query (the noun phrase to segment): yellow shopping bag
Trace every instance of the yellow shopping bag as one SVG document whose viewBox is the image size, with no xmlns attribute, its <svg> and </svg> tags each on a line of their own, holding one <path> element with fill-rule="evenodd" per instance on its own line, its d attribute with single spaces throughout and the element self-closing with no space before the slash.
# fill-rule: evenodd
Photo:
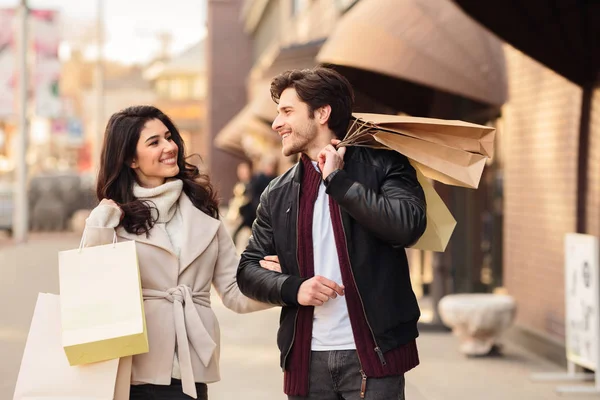
<svg viewBox="0 0 600 400">
<path fill-rule="evenodd" d="M 59 267 L 62 331 L 62 343 L 68 359 L 71 365 L 79 365 L 144 353 L 149 351 L 135 241 L 117 242 L 115 233 L 113 244 L 84 248 L 85 231 L 80 248 L 74 250 L 59 252 Z"/>
<path fill-rule="evenodd" d="M 427 207 L 426 213 L 427 217 L 427 226 L 425 231 L 419 240 L 411 247 L 417 249 L 439 252 L 444 252 L 456 225 L 456 221 L 433 186 L 420 170 L 420 168 L 415 166 L 417 177 L 424 191 Z"/>
</svg>

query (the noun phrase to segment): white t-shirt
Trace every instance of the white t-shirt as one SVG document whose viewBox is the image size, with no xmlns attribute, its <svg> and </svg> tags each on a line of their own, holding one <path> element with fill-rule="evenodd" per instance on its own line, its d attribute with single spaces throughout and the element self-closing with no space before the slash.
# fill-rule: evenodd
<svg viewBox="0 0 600 400">
<path fill-rule="evenodd" d="M 349 318 L 347 305 L 345 296 L 338 296 L 334 299 L 330 299 L 323 305 L 314 307 L 314 315 L 311 347 L 313 351 L 346 350 L 356 349 L 354 338 Z M 312 228 L 315 276 L 320 275 L 342 285 L 342 279 L 329 205 L 329 196 L 325 191 L 326 189 L 323 182 L 321 182 L 317 199 L 314 206 L 314 212 Z M 313 165 L 317 168 L 317 164 L 313 161 Z"/>
</svg>

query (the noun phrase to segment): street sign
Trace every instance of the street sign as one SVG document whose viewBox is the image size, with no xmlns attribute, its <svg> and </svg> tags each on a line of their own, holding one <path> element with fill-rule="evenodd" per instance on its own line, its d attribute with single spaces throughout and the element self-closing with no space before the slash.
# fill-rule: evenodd
<svg viewBox="0 0 600 400">
<path fill-rule="evenodd" d="M 588 385 L 558 386 L 555 391 L 562 394 L 573 393 L 600 393 L 600 371 L 598 367 L 600 347 L 600 307 L 599 240 L 597 236 L 573 233 L 566 233 L 564 242 L 565 262 L 564 266 L 565 276 L 565 313 L 567 373 L 535 373 L 530 378 L 535 381 L 569 381 L 573 382 L 594 381 L 594 386 Z M 596 372 L 592 374 L 584 371 L 584 367 Z"/>
<path fill-rule="evenodd" d="M 600 331 L 599 264 L 599 245 L 597 236 L 570 233 L 565 236 L 565 289 L 566 311 L 566 343 L 567 359 L 576 364 L 597 372 Z"/>
</svg>

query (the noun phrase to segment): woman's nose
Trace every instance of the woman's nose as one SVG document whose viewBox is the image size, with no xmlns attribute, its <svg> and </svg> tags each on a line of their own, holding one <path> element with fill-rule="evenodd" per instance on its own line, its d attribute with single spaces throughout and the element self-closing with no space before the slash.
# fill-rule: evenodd
<svg viewBox="0 0 600 400">
<path fill-rule="evenodd" d="M 178 148 L 177 144 L 173 141 L 169 141 L 166 150 L 170 152 L 177 152 Z"/>
</svg>

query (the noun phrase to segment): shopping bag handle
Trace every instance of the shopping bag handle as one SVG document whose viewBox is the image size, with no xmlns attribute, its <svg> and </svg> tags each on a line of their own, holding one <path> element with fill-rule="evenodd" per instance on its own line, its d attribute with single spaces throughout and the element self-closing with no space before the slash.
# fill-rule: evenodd
<svg viewBox="0 0 600 400">
<path fill-rule="evenodd" d="M 85 227 L 83 232 L 79 247 L 78 251 L 81 252 L 84 247 L 87 233 L 87 227 Z M 113 243 L 113 248 L 116 246 L 117 242 L 117 235 L 116 230 L 117 229 L 113 230 L 113 238 L 112 245 Z"/>
</svg>

